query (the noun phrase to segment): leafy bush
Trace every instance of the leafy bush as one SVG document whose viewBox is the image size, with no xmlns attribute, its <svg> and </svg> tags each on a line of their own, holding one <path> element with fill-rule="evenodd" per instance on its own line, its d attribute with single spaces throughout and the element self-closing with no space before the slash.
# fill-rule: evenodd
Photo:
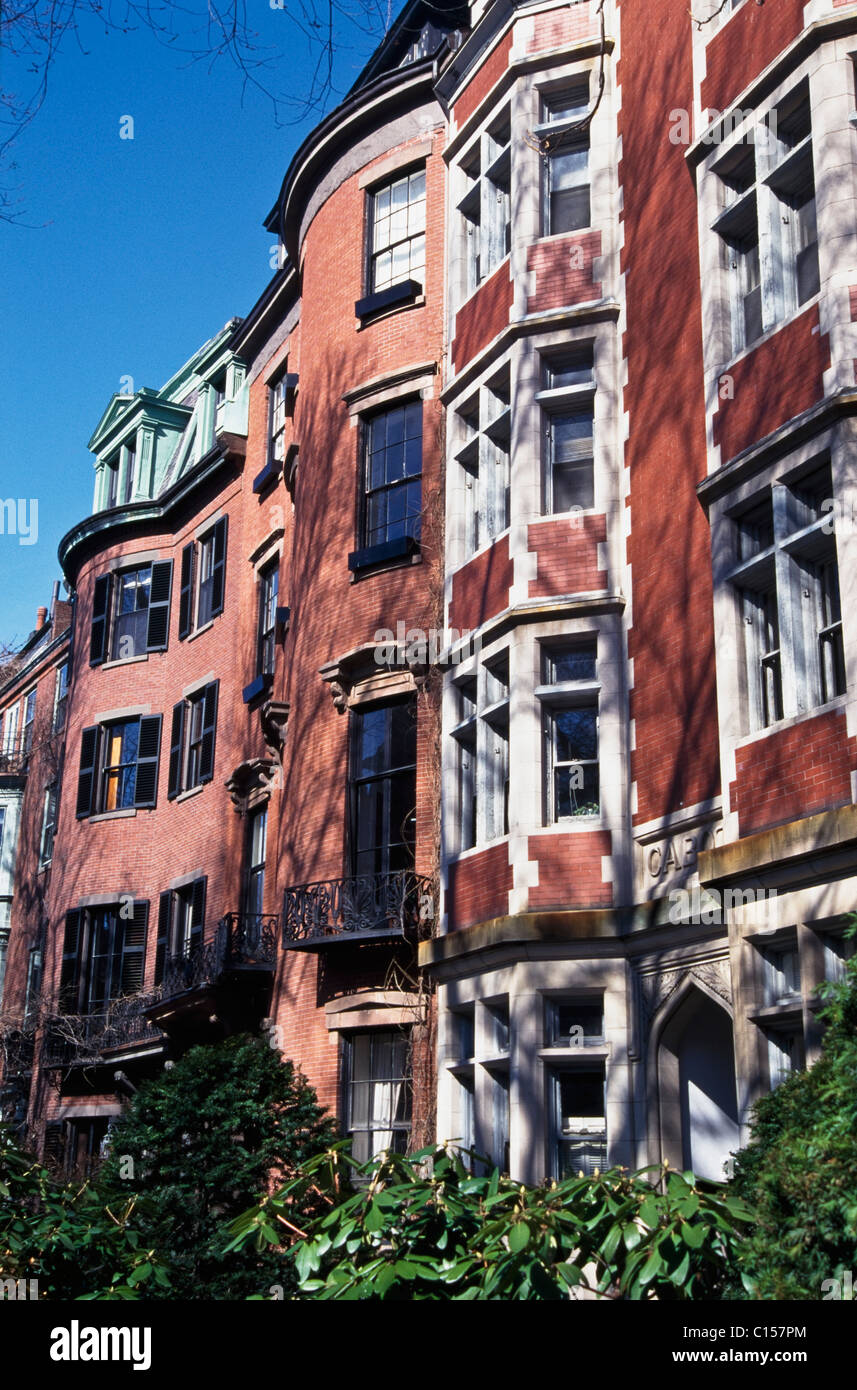
<svg viewBox="0 0 857 1390">
<path fill-rule="evenodd" d="M 754 1215 L 743 1202 L 721 1191 L 707 1190 L 691 1175 L 656 1169 L 662 1181 L 654 1185 L 640 1172 L 613 1171 L 530 1188 L 501 1177 L 497 1171 L 483 1177 L 470 1174 L 453 1150 L 425 1151 L 408 1158 L 390 1154 L 360 1168 L 343 1143 L 305 1165 L 303 1174 L 233 1223 L 231 1248 L 263 1250 L 280 1239 L 277 1219 L 300 1203 L 306 1184 L 324 1196 L 332 1209 L 317 1219 L 290 1251 L 299 1282 L 295 1297 L 328 1300 L 560 1300 L 587 1289 L 593 1296 L 667 1300 L 717 1298 L 741 1239 Z M 352 1169 L 361 1184 L 350 1192 Z"/>
<path fill-rule="evenodd" d="M 142 1238 L 136 1201 L 131 1197 L 107 1210 L 90 1184 L 57 1183 L 42 1164 L 21 1150 L 6 1127 L 0 1127 L 0 1280 L 25 1280 L 28 1295 L 31 1280 L 36 1280 L 40 1299 L 138 1299 L 151 1281 L 164 1291 L 169 1281 L 162 1263 Z"/>
<path fill-rule="evenodd" d="M 170 1290 L 150 1285 L 149 1296 L 191 1299 L 240 1299 L 277 1284 L 287 1287 L 293 1277 L 291 1265 L 273 1245 L 261 1252 L 225 1255 L 225 1225 L 276 1182 L 291 1178 L 300 1166 L 329 1145 L 334 1135 L 332 1121 L 323 1118 L 312 1087 L 264 1039 L 243 1034 L 218 1044 L 194 1047 L 175 1065 L 141 1088 L 112 1134 L 110 1155 L 95 1181 L 106 1203 L 138 1197 L 137 1216 L 147 1244 L 161 1252 L 170 1275 Z M 307 1190 L 298 1217 L 313 1211 L 313 1195 Z"/>
<path fill-rule="evenodd" d="M 844 982 L 823 988 L 827 1001 L 821 1015 L 827 1024 L 821 1057 L 810 1070 L 794 1074 L 755 1105 L 752 1142 L 736 1156 L 734 1190 L 757 1208 L 758 1218 L 742 1258 L 742 1288 L 732 1289 L 733 1298 L 820 1300 L 823 1296 L 821 1285 L 825 1279 L 839 1279 L 857 1263 L 857 960 L 848 961 Z"/>
</svg>

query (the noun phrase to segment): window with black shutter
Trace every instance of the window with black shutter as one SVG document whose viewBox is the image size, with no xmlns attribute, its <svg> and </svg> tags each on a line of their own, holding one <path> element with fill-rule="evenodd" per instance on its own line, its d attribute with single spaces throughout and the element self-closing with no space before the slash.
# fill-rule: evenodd
<svg viewBox="0 0 857 1390">
<path fill-rule="evenodd" d="M 203 783 L 213 779 L 215 737 L 217 710 L 218 682 L 214 682 L 205 687 L 203 698 L 202 734 L 199 768 L 199 781 Z"/>
<path fill-rule="evenodd" d="M 213 617 L 223 612 L 225 591 L 226 536 L 227 528 L 227 517 L 222 517 L 217 523 L 214 529 L 213 538 L 212 588 L 211 603 L 211 616 Z"/>
<path fill-rule="evenodd" d="M 94 587 L 90 642 L 90 665 L 101 664 L 106 658 L 109 603 L 110 599 L 111 576 L 107 574 L 99 577 L 96 581 Z"/>
<path fill-rule="evenodd" d="M 113 1000 L 140 992 L 143 985 L 149 904 L 147 900 L 136 899 L 90 909 L 75 909 L 67 914 L 60 981 L 60 1007 L 63 1012 L 91 1014 L 104 1012 Z"/>
<path fill-rule="evenodd" d="M 83 730 L 81 745 L 81 752 L 76 811 L 77 818 L 82 818 L 92 814 L 95 802 L 95 783 L 99 736 L 99 726 L 91 726 Z"/>
<path fill-rule="evenodd" d="M 156 806 L 162 716 L 157 715 L 140 718 L 140 725 L 137 761 L 136 784 L 134 803 L 135 807 L 152 807 Z"/>
<path fill-rule="evenodd" d="M 153 562 L 151 569 L 151 581 L 149 599 L 147 642 L 147 651 L 166 650 L 168 645 L 170 606 L 172 582 L 172 560 Z"/>
<path fill-rule="evenodd" d="M 173 707 L 170 743 L 168 783 L 168 799 L 174 799 L 183 789 L 182 783 L 184 739 L 186 703 L 183 699 Z"/>
<path fill-rule="evenodd" d="M 84 921 L 84 916 L 81 910 L 75 909 L 67 912 L 65 920 L 65 929 L 61 967 L 59 1003 L 62 1013 L 76 1013 L 78 1009 L 80 984 L 80 962 Z"/>
<path fill-rule="evenodd" d="M 180 640 L 187 638 L 192 628 L 192 612 L 194 565 L 194 545 L 192 541 L 183 547 L 181 559 L 180 592 L 179 620 L 178 635 Z"/>
<path fill-rule="evenodd" d="M 169 951 L 173 906 L 173 892 L 168 890 L 161 893 L 159 897 L 159 908 L 154 979 L 156 985 L 162 982 L 167 958 Z"/>
<path fill-rule="evenodd" d="M 184 791 L 190 790 L 212 780 L 214 771 L 214 754 L 219 682 L 215 681 L 207 685 L 173 707 L 170 741 L 170 755 L 168 785 L 168 798 L 173 799 Z"/>
<path fill-rule="evenodd" d="M 143 986 L 145 963 L 145 954 L 149 904 L 147 900 L 134 900 L 133 905 L 132 916 L 123 920 L 122 945 L 119 984 L 119 993 L 124 996 L 140 992 Z"/>
</svg>

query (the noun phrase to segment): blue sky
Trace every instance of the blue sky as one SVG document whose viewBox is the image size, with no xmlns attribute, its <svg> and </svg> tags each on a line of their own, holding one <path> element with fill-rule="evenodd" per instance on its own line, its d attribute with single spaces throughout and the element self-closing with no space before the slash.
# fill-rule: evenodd
<svg viewBox="0 0 857 1390">
<path fill-rule="evenodd" d="M 0 370 L 0 499 L 26 499 L 25 520 L 33 535 L 31 498 L 39 502 L 36 543 L 22 545 L 0 510 L 0 643 L 23 640 L 34 625 L 37 606 L 49 603 L 53 580 L 60 577 L 56 544 L 68 528 L 91 510 L 93 469 L 87 442 L 121 377 L 129 374 L 135 386 L 157 387 L 233 316 L 246 314 L 270 277 L 271 236 L 260 224 L 274 202 L 289 157 L 320 114 L 277 129 L 268 99 L 250 90 L 242 97 L 240 76 L 227 59 L 194 65 L 146 32 L 105 35 L 94 25 L 82 30 L 83 47 L 67 40 L 53 70 L 45 105 L 15 146 L 16 172 L 4 175 L 20 200 L 20 224 L 0 223 Z M 309 90 L 313 59 L 283 10 L 259 0 L 248 11 L 262 42 L 278 46 L 281 60 L 266 79 L 272 87 L 299 95 Z M 375 44 L 341 19 L 334 81 L 340 93 L 350 86 Z M 120 139 L 120 120 L 130 114 L 134 120 L 134 139 Z M 2 86 L 14 89 L 16 76 L 6 59 Z"/>
</svg>

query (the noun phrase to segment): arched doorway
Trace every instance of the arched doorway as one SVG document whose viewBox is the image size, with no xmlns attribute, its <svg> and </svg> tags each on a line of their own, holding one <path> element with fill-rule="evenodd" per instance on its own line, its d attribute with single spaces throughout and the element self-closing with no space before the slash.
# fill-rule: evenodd
<svg viewBox="0 0 857 1390">
<path fill-rule="evenodd" d="M 706 993 L 691 984 L 662 1028 L 658 1045 L 658 1080 L 662 1154 L 674 1166 L 693 1170 L 697 1177 L 724 1180 L 724 1164 L 730 1153 L 739 1147 L 739 1135 L 732 1022 L 728 1012 Z"/>
</svg>

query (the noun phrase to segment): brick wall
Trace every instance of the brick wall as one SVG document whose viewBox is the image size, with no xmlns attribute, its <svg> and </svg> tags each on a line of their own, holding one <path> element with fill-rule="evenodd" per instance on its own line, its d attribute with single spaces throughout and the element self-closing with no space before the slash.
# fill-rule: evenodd
<svg viewBox="0 0 857 1390">
<path fill-rule="evenodd" d="M 569 46 L 596 33 L 598 26 L 592 13 L 593 7 L 588 0 L 576 0 L 576 2 L 560 9 L 536 15 L 534 21 L 534 32 L 527 45 L 528 54 L 536 53 Z"/>
<path fill-rule="evenodd" d="M 455 333 L 451 353 L 455 371 L 459 372 L 508 325 L 513 299 L 510 265 L 508 258 L 478 289 L 455 314 Z"/>
<path fill-rule="evenodd" d="M 630 435 L 624 451 L 629 474 L 631 518 L 627 550 L 633 594 L 633 623 L 627 643 L 634 663 L 630 710 L 637 731 L 631 773 L 637 784 L 637 823 L 714 796 L 720 787 L 715 690 L 710 531 L 694 491 L 706 468 L 697 206 L 693 183 L 685 166 L 684 149 L 668 141 L 669 111 L 692 108 L 691 44 L 687 8 L 678 0 L 654 0 L 647 5 L 621 0 L 622 54 L 617 74 L 623 96 L 619 119 L 624 235 L 620 269 L 626 274 L 627 327 L 622 344 L 628 371 L 622 407 L 628 412 Z"/>
<path fill-rule="evenodd" d="M 474 629 L 509 606 L 510 598 L 509 593 L 513 578 L 513 566 L 509 549 L 509 539 L 506 534 L 495 544 L 479 554 L 453 574 L 449 618 L 449 627 L 456 629 Z"/>
<path fill-rule="evenodd" d="M 723 112 L 757 76 L 796 38 L 803 28 L 803 16 L 806 0 L 772 0 L 761 6 L 751 1 L 738 9 L 711 39 L 706 48 L 706 75 L 701 87 L 702 107 Z"/>
<path fill-rule="evenodd" d="M 531 836 L 528 841 L 528 856 L 531 862 L 538 862 L 539 884 L 529 890 L 529 906 L 531 911 L 550 909 L 568 910 L 574 908 L 611 906 L 613 902 L 612 884 L 603 882 L 601 857 L 611 854 L 612 837 L 609 831 L 594 831 Z"/>
<path fill-rule="evenodd" d="M 593 268 L 594 258 L 601 255 L 602 239 L 600 230 L 572 236 L 565 236 L 537 242 L 528 248 L 527 257 L 528 270 L 535 276 L 535 292 L 528 296 L 527 307 L 530 313 L 541 312 L 601 298 L 602 284 L 595 281 Z"/>
<path fill-rule="evenodd" d="M 598 565 L 598 543 L 606 541 L 606 516 L 583 515 L 573 520 L 565 518 L 528 525 L 528 550 L 537 554 L 537 576 L 529 582 L 529 598 L 599 591 L 607 588 L 607 574 Z"/>
<path fill-rule="evenodd" d="M 454 104 L 454 116 L 459 128 L 471 117 L 494 86 L 508 69 L 513 40 L 513 34 L 511 28 L 502 38 L 470 81 Z"/>
<path fill-rule="evenodd" d="M 763 438 L 791 418 L 810 408 L 824 397 L 823 373 L 830 365 L 829 336 L 820 333 L 818 305 L 814 305 L 786 325 L 729 368 L 730 386 L 721 379 L 719 406 L 713 421 L 714 443 L 720 446 L 723 465 L 749 445 Z"/>
<path fill-rule="evenodd" d="M 504 841 L 481 852 L 472 854 L 449 865 L 446 904 L 450 930 L 460 929 L 508 913 L 508 894 L 513 886 L 513 871 L 508 861 L 508 844 Z"/>
<path fill-rule="evenodd" d="M 848 738 L 845 713 L 831 711 L 767 735 L 736 750 L 736 780 L 730 784 L 730 804 L 739 816 L 740 835 L 744 836 L 825 810 L 852 803 L 850 772 L 857 767 L 857 739 Z"/>
</svg>

